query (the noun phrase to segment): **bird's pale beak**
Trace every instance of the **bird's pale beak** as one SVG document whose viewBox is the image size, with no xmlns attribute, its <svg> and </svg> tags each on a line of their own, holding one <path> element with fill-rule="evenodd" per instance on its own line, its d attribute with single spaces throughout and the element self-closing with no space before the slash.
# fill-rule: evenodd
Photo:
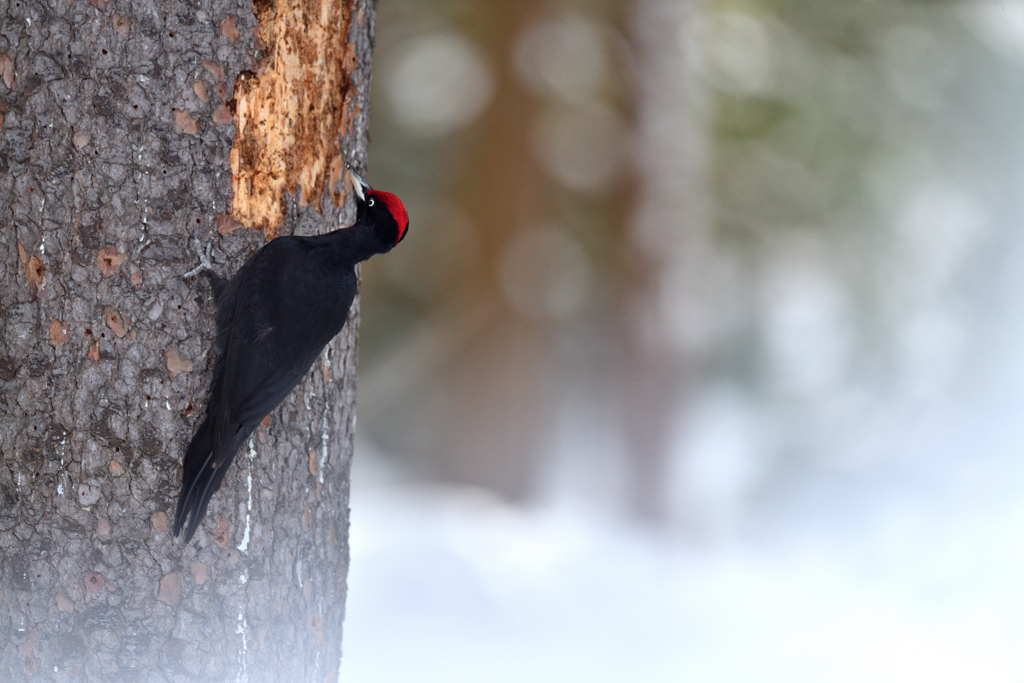
<svg viewBox="0 0 1024 683">
<path fill-rule="evenodd" d="M 360 201 L 366 201 L 365 192 L 372 189 L 355 171 L 350 168 L 348 172 L 351 178 L 351 182 L 353 189 Z"/>
</svg>

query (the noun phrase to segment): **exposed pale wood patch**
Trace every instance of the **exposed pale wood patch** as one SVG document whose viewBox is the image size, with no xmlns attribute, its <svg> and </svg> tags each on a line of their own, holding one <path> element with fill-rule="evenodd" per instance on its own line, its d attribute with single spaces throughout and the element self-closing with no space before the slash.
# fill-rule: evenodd
<svg viewBox="0 0 1024 683">
<path fill-rule="evenodd" d="M 28 253 L 20 242 L 18 242 L 19 257 L 25 269 L 27 283 L 31 299 L 35 300 L 39 291 L 45 287 L 45 282 L 46 270 L 41 261 L 37 256 L 28 257 Z"/>
<path fill-rule="evenodd" d="M 127 259 L 126 255 L 118 251 L 116 247 L 112 246 L 107 246 L 98 251 L 96 262 L 97 267 L 104 277 L 110 277 L 117 274 Z"/>
<path fill-rule="evenodd" d="M 194 366 L 191 360 L 181 358 L 177 348 L 172 347 L 165 352 L 166 365 L 169 374 L 174 377 L 181 373 L 192 372 Z"/>
<path fill-rule="evenodd" d="M 48 341 L 51 346 L 57 347 L 62 346 L 66 343 L 68 336 L 68 332 L 67 328 L 62 321 L 54 318 L 50 318 L 51 322 L 48 335 Z"/>
<path fill-rule="evenodd" d="M 349 96 L 351 72 L 355 64 L 354 46 L 348 40 L 351 16 L 350 0 L 266 0 L 255 3 L 260 23 L 258 35 L 267 44 L 267 57 L 255 73 L 240 74 L 235 87 L 235 119 L 237 134 L 231 156 L 233 195 L 232 215 L 248 227 L 262 230 L 268 238 L 274 238 L 286 215 L 285 192 L 298 191 L 300 205 L 319 205 L 325 191 L 330 191 L 332 200 L 338 205 L 344 198 L 327 186 L 332 159 L 338 155 L 338 136 L 347 132 L 355 116 L 355 98 Z"/>
<path fill-rule="evenodd" d="M 128 320 L 118 311 L 109 306 L 105 306 L 103 310 L 104 321 L 108 328 L 110 328 L 118 338 L 122 338 L 128 333 Z"/>
</svg>

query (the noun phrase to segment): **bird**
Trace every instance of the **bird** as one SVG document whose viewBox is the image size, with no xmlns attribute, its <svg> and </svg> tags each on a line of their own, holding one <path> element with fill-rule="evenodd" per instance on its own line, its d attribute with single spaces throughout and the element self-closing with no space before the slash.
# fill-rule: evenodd
<svg viewBox="0 0 1024 683">
<path fill-rule="evenodd" d="M 228 281 L 213 272 L 208 250 L 200 253 L 201 265 L 183 277 L 203 272 L 210 277 L 216 308 L 215 361 L 205 418 L 192 438 L 184 456 L 182 485 L 174 520 L 174 537 L 184 532 L 184 544 L 188 545 L 203 519 L 213 493 L 218 490 L 238 449 L 267 415 L 297 386 L 329 341 L 344 328 L 357 288 L 356 264 L 389 251 L 406 237 L 409 223 L 407 210 L 396 194 L 374 190 L 353 171 L 349 170 L 356 201 L 356 220 L 351 226 L 316 236 L 284 236 L 274 239 L 255 252 Z"/>
</svg>

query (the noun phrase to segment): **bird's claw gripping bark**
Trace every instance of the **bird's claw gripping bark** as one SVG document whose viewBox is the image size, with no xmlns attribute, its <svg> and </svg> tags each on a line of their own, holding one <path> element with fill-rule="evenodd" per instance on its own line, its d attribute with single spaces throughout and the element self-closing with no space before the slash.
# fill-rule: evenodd
<svg viewBox="0 0 1024 683">
<path fill-rule="evenodd" d="M 188 279 L 208 270 L 213 270 L 211 258 L 212 245 L 212 241 L 206 246 L 205 251 L 197 237 L 194 234 L 192 237 L 195 244 L 200 261 L 200 265 L 193 269 L 182 275 L 181 279 Z"/>
</svg>

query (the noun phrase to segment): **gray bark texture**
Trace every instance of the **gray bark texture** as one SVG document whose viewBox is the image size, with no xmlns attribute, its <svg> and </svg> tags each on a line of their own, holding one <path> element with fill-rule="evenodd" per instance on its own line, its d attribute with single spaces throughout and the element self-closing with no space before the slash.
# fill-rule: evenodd
<svg viewBox="0 0 1024 683">
<path fill-rule="evenodd" d="M 239 452 L 193 543 L 185 547 L 168 532 L 179 490 L 183 450 L 202 418 L 213 364 L 214 306 L 206 279 L 183 281 L 178 276 L 197 263 L 191 235 L 213 245 L 214 265 L 228 277 L 266 240 L 267 222 L 246 230 L 232 214 L 237 78 L 256 80 L 281 47 L 266 40 L 262 20 L 284 15 L 282 1 L 224 0 L 3 0 L 0 8 L 0 681 L 334 681 L 339 668 L 348 563 L 349 472 L 353 446 L 358 303 L 344 332 L 330 344 L 312 371 Z M 365 160 L 374 0 L 338 0 L 346 18 L 339 41 L 348 50 L 345 118 L 332 154 L 361 166 Z M 278 234 L 326 232 L 355 218 L 336 172 L 312 195 L 285 181 Z"/>
</svg>

